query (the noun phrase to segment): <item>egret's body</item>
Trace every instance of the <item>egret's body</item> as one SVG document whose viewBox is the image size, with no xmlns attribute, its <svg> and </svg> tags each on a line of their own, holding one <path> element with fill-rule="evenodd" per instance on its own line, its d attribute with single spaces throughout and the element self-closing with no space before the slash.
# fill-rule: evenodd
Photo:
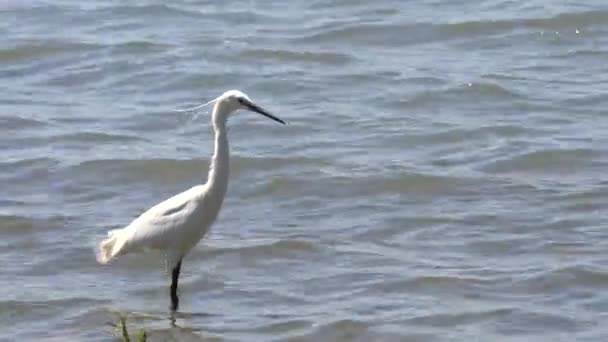
<svg viewBox="0 0 608 342">
<path fill-rule="evenodd" d="M 228 187 L 229 169 L 229 149 L 226 124 L 228 117 L 238 109 L 246 109 L 257 112 L 277 121 L 284 123 L 281 119 L 276 118 L 251 102 L 247 96 L 239 91 L 228 91 L 216 99 L 212 115 L 213 126 L 215 133 L 215 147 L 206 183 L 195 186 L 160 203 L 145 212 L 124 228 L 110 231 L 108 238 L 100 243 L 97 258 L 98 262 L 105 263 L 120 255 L 145 249 L 153 249 L 162 251 L 165 255 L 167 265 L 172 269 L 172 281 L 170 290 L 172 303 L 172 311 L 178 308 L 177 285 L 182 260 L 193 247 L 204 237 L 219 214 Z"/>
</svg>

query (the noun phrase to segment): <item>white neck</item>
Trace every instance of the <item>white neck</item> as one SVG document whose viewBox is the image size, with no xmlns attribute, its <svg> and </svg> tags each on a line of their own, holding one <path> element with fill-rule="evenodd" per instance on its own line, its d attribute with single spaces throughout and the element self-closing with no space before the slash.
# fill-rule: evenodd
<svg viewBox="0 0 608 342">
<path fill-rule="evenodd" d="M 226 118 L 216 104 L 213 111 L 213 125 L 215 133 L 215 140 L 214 153 L 212 157 L 207 180 L 207 184 L 210 192 L 214 192 L 219 196 L 223 197 L 227 189 L 229 174 L 229 146 L 227 138 Z"/>
</svg>

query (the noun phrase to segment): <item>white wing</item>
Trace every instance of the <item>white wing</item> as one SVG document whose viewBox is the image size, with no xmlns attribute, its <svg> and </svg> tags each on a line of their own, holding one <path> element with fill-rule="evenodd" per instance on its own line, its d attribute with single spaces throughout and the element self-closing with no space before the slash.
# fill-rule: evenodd
<svg viewBox="0 0 608 342">
<path fill-rule="evenodd" d="M 188 240 L 189 236 L 186 234 L 196 217 L 197 211 L 201 209 L 201 197 L 204 193 L 203 186 L 196 186 L 156 205 L 141 215 L 125 228 L 126 231 L 132 231 L 132 236 L 130 236 L 128 243 L 134 249 L 146 248 L 161 249 L 166 249 L 180 243 L 181 240 Z"/>
<path fill-rule="evenodd" d="M 179 251 L 185 254 L 201 237 L 201 232 L 205 232 L 201 226 L 204 222 L 204 199 L 206 187 L 203 185 L 199 185 L 172 197 L 154 206 L 142 214 L 123 229 L 115 230 L 109 232 L 110 237 L 101 242 L 97 258 L 99 262 L 105 263 L 117 255 L 144 249 L 158 249 L 168 252 Z M 181 256 L 167 256 L 173 258 L 180 258 Z"/>
</svg>

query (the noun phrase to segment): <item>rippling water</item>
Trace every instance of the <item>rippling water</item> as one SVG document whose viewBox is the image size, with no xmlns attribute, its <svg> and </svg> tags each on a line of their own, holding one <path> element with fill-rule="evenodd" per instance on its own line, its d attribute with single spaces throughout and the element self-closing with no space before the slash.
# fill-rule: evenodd
<svg viewBox="0 0 608 342">
<path fill-rule="evenodd" d="M 325 1 L 186 1 L 90 2 L 66 1 L 4 1 L 0 12 L 0 340 L 112 340 L 118 314 L 127 314 L 134 328 L 145 327 L 153 340 L 407 341 L 605 341 L 608 306 L 607 240 L 608 171 L 608 6 L 602 1 Z M 168 321 L 168 283 L 158 259 L 134 256 L 103 267 L 95 262 L 93 246 L 108 229 L 120 227 L 160 200 L 205 180 L 213 138 L 207 113 L 196 117 L 173 111 L 211 99 L 235 87 L 292 124 L 284 127 L 249 113 L 231 119 L 232 174 L 224 209 L 210 235 L 185 259 L 181 284 L 182 309 L 174 328 Z"/>
</svg>

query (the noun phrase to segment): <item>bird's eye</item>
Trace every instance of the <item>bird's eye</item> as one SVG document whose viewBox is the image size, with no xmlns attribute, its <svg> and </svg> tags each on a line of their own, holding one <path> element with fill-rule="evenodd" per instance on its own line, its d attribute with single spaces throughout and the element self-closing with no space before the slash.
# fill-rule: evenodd
<svg viewBox="0 0 608 342">
<path fill-rule="evenodd" d="M 238 98 L 238 102 L 242 104 L 244 104 L 244 100 L 242 98 Z"/>
</svg>

